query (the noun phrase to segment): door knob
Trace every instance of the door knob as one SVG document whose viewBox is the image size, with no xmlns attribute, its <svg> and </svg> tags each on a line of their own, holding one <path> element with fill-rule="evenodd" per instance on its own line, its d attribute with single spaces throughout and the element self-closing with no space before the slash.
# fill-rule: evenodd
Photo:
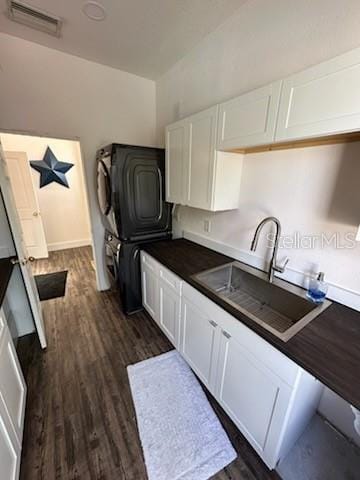
<svg viewBox="0 0 360 480">
<path fill-rule="evenodd" d="M 25 265 L 29 262 L 31 262 L 31 263 L 35 261 L 35 258 L 33 256 L 29 256 L 28 258 L 21 259 L 15 258 L 15 257 L 10 260 L 13 265 L 16 265 L 22 263 L 20 264 Z"/>
<path fill-rule="evenodd" d="M 33 212 L 33 216 L 36 217 L 40 216 L 39 215 L 39 212 Z"/>
</svg>

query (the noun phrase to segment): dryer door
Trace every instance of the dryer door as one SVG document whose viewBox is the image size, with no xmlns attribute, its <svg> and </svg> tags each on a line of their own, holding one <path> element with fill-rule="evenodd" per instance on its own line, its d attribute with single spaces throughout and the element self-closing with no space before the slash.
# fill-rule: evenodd
<svg viewBox="0 0 360 480">
<path fill-rule="evenodd" d="M 107 216 L 109 214 L 111 207 L 111 188 L 110 173 L 104 161 L 100 159 L 98 160 L 97 179 L 97 189 L 99 205 L 101 211 L 103 215 Z"/>
<path fill-rule="evenodd" d="M 165 202 L 164 193 L 165 186 L 164 171 L 164 151 L 159 149 L 135 147 L 117 149 L 116 174 L 113 178 L 117 180 L 115 192 L 115 212 L 118 230 L 120 238 L 131 241 L 154 236 L 167 236 L 171 230 L 171 205 Z"/>
</svg>

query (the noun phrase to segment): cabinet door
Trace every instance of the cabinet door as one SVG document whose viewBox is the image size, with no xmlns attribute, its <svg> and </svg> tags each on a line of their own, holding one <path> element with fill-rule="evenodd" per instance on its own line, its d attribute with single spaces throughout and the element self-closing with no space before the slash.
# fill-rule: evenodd
<svg viewBox="0 0 360 480">
<path fill-rule="evenodd" d="M 279 81 L 250 92 L 226 102 L 220 104 L 217 148 L 220 150 L 250 147 L 260 145 L 268 144 L 274 141 L 276 121 L 278 111 L 281 87 L 281 81 Z"/>
<path fill-rule="evenodd" d="M 179 326 L 180 318 L 180 295 L 167 286 L 167 284 L 161 278 L 159 281 L 159 322 L 160 326 L 169 339 L 176 348 L 178 347 Z"/>
<path fill-rule="evenodd" d="M 187 196 L 187 182 L 186 178 L 187 166 L 189 158 L 189 124 L 185 121 L 181 121 L 166 127 L 166 201 L 178 204 L 184 204 Z"/>
<path fill-rule="evenodd" d="M 291 389 L 261 363 L 242 345 L 223 330 L 218 364 L 216 384 L 217 399 L 244 435 L 270 468 L 274 468 L 277 460 L 277 452 L 282 427 L 288 406 Z"/>
<path fill-rule="evenodd" d="M 359 130 L 360 124 L 360 48 L 325 62 L 287 78 L 283 83 L 276 136 L 276 141 L 317 137 Z"/>
<path fill-rule="evenodd" d="M 215 363 L 217 356 L 219 341 L 219 328 L 215 322 L 201 308 L 201 310 L 186 298 L 182 297 L 181 312 L 182 317 L 181 326 L 181 353 L 194 371 L 206 386 L 211 390 L 214 384 L 215 378 Z"/>
<path fill-rule="evenodd" d="M 186 204 L 192 207 L 204 209 L 211 209 L 214 185 L 214 177 L 216 157 L 216 132 L 218 105 L 209 109 L 192 116 L 187 119 L 189 123 L 190 133 L 190 154 L 187 179 L 188 183 Z"/>
<path fill-rule="evenodd" d="M 17 480 L 19 476 L 19 472 L 21 456 L 21 448 L 15 436 L 15 433 L 10 422 L 10 421 L 5 407 L 0 397 L 0 457 L 1 479 L 6 480 Z"/>
<path fill-rule="evenodd" d="M 7 328 L 2 341 L 0 349 L 0 394 L 17 437 L 20 446 L 22 440 L 26 393 L 26 387 L 22 372 L 13 343 Z"/>
<path fill-rule="evenodd" d="M 158 322 L 158 306 L 159 302 L 158 287 L 158 278 L 156 268 L 152 263 L 147 261 L 147 257 L 144 253 L 141 256 L 142 286 L 142 299 L 144 307 L 155 321 Z"/>
</svg>

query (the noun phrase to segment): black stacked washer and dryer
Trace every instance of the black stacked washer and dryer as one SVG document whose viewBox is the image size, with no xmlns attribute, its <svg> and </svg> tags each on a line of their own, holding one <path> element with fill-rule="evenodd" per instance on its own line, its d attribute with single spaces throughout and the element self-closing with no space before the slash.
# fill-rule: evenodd
<svg viewBox="0 0 360 480">
<path fill-rule="evenodd" d="M 99 203 L 105 226 L 105 247 L 107 268 L 120 293 L 123 308 L 125 313 L 130 314 L 142 309 L 141 290 L 140 257 L 141 246 L 145 243 L 171 238 L 171 204 L 165 202 L 165 153 L 163 149 L 116 144 L 111 144 L 97 151 L 97 183 Z"/>
</svg>

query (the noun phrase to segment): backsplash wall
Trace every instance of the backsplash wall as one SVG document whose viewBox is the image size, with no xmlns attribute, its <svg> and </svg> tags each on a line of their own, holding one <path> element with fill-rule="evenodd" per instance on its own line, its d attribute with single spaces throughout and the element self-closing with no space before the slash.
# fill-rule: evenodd
<svg viewBox="0 0 360 480">
<path fill-rule="evenodd" d="M 324 271 L 329 282 L 360 294 L 360 243 L 354 241 L 360 219 L 360 192 L 358 186 L 360 175 L 360 142 L 284 150 L 244 155 L 239 210 L 213 213 L 186 207 L 180 207 L 177 229 L 193 232 L 241 251 L 246 255 L 254 255 L 249 251 L 251 241 L 258 223 L 266 216 L 273 215 L 281 220 L 283 241 L 278 255 L 280 263 L 286 256 L 290 258 L 289 269 L 299 273 L 308 274 L 312 272 Z M 266 258 L 272 250 L 267 247 L 265 231 L 254 256 Z M 204 220 L 210 220 L 210 233 L 205 233 L 204 227 Z"/>
</svg>

